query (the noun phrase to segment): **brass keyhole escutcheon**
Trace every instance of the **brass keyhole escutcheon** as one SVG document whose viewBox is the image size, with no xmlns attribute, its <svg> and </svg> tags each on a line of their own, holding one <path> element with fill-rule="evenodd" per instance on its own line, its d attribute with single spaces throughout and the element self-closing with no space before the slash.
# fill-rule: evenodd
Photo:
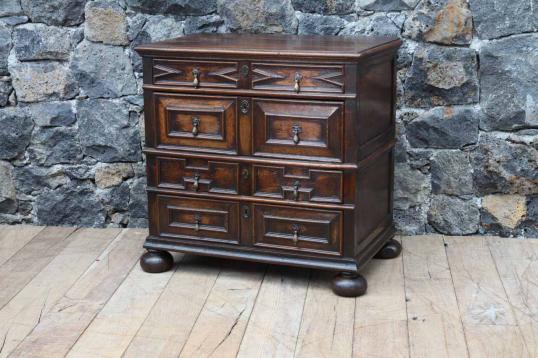
<svg viewBox="0 0 538 358">
<path fill-rule="evenodd" d="M 296 124 L 292 126 L 293 141 L 295 145 L 299 144 L 300 140 L 299 134 L 303 131 L 299 125 Z"/>
<path fill-rule="evenodd" d="M 193 189 L 196 191 L 198 191 L 199 187 L 200 176 L 199 174 L 195 174 L 194 176 Z"/>
<path fill-rule="evenodd" d="M 300 83 L 302 79 L 302 75 L 300 73 L 296 73 L 294 79 L 295 82 L 294 86 L 294 90 L 296 93 L 300 92 Z"/>
<path fill-rule="evenodd" d="M 246 168 L 244 168 L 241 173 L 242 173 L 242 177 L 245 181 L 246 180 L 249 178 L 249 170 Z"/>
<path fill-rule="evenodd" d="M 198 68 L 194 68 L 192 71 L 193 79 L 193 86 L 196 88 L 198 88 L 199 84 L 199 80 L 200 72 Z"/>
<path fill-rule="evenodd" d="M 247 77 L 249 72 L 249 67 L 248 65 L 245 65 L 241 66 L 240 72 L 243 77 Z"/>
<path fill-rule="evenodd" d="M 249 101 L 247 100 L 241 100 L 240 105 L 240 109 L 241 113 L 246 114 L 248 113 L 249 109 Z"/>
<path fill-rule="evenodd" d="M 250 216 L 250 210 L 249 206 L 245 205 L 242 208 L 242 214 L 243 218 L 248 219 Z"/>
<path fill-rule="evenodd" d="M 195 231 L 199 231 L 200 228 L 201 218 L 199 214 L 196 214 L 194 217 L 194 219 Z"/>
<path fill-rule="evenodd" d="M 192 134 L 193 136 L 197 136 L 199 133 L 199 127 L 201 122 L 199 118 L 200 117 L 193 117 L 192 120 Z"/>
<path fill-rule="evenodd" d="M 299 194 L 300 182 L 298 181 L 296 181 L 293 186 L 293 198 L 294 200 L 298 200 Z"/>
<path fill-rule="evenodd" d="M 299 232 L 300 228 L 299 227 L 297 224 L 293 224 L 291 227 L 293 235 L 293 240 L 294 244 L 297 244 L 299 236 Z"/>
</svg>

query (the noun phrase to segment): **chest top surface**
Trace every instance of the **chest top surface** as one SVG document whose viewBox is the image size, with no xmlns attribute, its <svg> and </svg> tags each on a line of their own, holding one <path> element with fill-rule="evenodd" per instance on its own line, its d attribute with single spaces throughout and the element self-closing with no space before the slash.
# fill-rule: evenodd
<svg viewBox="0 0 538 358">
<path fill-rule="evenodd" d="M 353 37 L 319 36 L 314 35 L 306 36 L 274 34 L 234 34 L 195 34 L 170 40 L 141 45 L 135 49 L 142 55 L 174 55 L 181 56 L 208 53 L 227 56 L 248 56 L 301 57 L 307 57 L 333 59 L 346 59 L 350 60 L 357 59 L 396 48 L 401 44 L 401 40 L 395 37 L 373 37 L 369 36 Z"/>
</svg>

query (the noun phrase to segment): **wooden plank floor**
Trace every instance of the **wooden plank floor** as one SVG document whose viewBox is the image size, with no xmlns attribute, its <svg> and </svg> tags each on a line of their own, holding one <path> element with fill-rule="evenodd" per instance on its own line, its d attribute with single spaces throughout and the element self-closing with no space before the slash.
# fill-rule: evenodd
<svg viewBox="0 0 538 358">
<path fill-rule="evenodd" d="M 337 297 L 329 290 L 330 272 L 273 266 L 175 254 L 176 265 L 172 271 L 160 274 L 145 274 L 137 264 L 147 230 L 137 229 L 86 229 L 0 225 L 0 357 L 310 357 L 538 357 L 538 240 L 521 240 L 492 237 L 446 237 L 435 235 L 397 238 L 403 243 L 403 254 L 396 259 L 385 261 L 374 260 L 363 272 L 369 284 L 367 295 L 356 299 Z"/>
</svg>

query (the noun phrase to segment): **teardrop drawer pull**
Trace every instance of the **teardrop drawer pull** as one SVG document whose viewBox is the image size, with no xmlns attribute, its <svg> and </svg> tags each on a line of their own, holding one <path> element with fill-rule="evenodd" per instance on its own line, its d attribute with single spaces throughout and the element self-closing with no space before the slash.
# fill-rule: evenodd
<svg viewBox="0 0 538 358">
<path fill-rule="evenodd" d="M 193 86 L 196 88 L 198 88 L 199 84 L 199 78 L 200 72 L 198 68 L 194 68 L 192 71 L 193 77 Z"/>
<path fill-rule="evenodd" d="M 299 134 L 303 131 L 299 125 L 293 125 L 292 127 L 293 141 L 295 145 L 299 144 L 300 140 Z"/>
<path fill-rule="evenodd" d="M 302 79 L 302 75 L 300 73 L 296 73 L 294 79 L 295 83 L 294 86 L 294 90 L 297 94 L 298 93 L 300 92 L 300 82 Z"/>
<path fill-rule="evenodd" d="M 293 240 L 294 244 L 297 244 L 299 237 L 299 226 L 297 224 L 293 224 L 291 228 L 293 233 Z"/>
<path fill-rule="evenodd" d="M 200 120 L 198 117 L 193 117 L 192 120 L 192 134 L 193 136 L 197 136 L 199 132 Z"/>
<path fill-rule="evenodd" d="M 194 177 L 193 189 L 196 191 L 198 191 L 199 187 L 200 176 L 199 174 L 195 174 Z"/>
</svg>

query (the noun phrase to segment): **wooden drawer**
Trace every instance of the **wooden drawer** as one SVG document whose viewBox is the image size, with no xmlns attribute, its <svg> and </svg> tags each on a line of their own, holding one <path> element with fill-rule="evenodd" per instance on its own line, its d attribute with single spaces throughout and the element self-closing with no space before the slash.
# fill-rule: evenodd
<svg viewBox="0 0 538 358">
<path fill-rule="evenodd" d="M 301 101 L 258 99 L 253 99 L 253 155 L 260 156 L 341 162 L 343 150 L 343 104 L 339 102 Z"/>
<path fill-rule="evenodd" d="M 323 202 L 342 203 L 343 173 L 339 171 L 331 171 L 289 166 L 276 166 L 254 165 L 252 170 L 253 172 L 253 195 L 258 196 L 299 201 Z"/>
<path fill-rule="evenodd" d="M 235 163 L 217 161 L 193 158 L 187 158 L 159 157 L 148 156 L 147 160 L 150 170 L 149 185 L 161 188 L 166 188 L 198 192 L 204 192 L 226 194 L 238 194 L 239 180 L 239 164 Z"/>
<path fill-rule="evenodd" d="M 222 152 L 232 154 L 237 153 L 237 114 L 236 105 L 238 100 L 234 97 L 205 96 L 181 95 L 154 93 L 155 104 L 156 146 L 175 148 L 194 151 Z"/>
<path fill-rule="evenodd" d="M 159 85 L 179 86 L 197 88 L 211 87 L 220 88 L 238 88 L 240 82 L 239 63 L 230 61 L 194 61 L 182 60 L 154 59 L 152 72 L 153 76 L 153 83 Z"/>
<path fill-rule="evenodd" d="M 195 199 L 157 194 L 154 199 L 158 212 L 158 232 L 159 236 L 213 242 L 221 242 L 234 244 L 238 244 L 240 235 L 239 226 L 240 221 L 239 212 L 239 204 L 235 202 Z"/>
<path fill-rule="evenodd" d="M 333 93 L 344 93 L 344 69 L 342 65 L 317 65 L 297 64 L 275 63 L 252 63 L 251 89 L 290 92 L 310 92 Z"/>
<path fill-rule="evenodd" d="M 341 211 L 333 211 L 302 209 L 254 204 L 254 247 L 277 248 L 287 250 L 334 255 L 340 255 L 342 251 L 341 239 L 343 222 Z"/>
</svg>

